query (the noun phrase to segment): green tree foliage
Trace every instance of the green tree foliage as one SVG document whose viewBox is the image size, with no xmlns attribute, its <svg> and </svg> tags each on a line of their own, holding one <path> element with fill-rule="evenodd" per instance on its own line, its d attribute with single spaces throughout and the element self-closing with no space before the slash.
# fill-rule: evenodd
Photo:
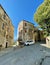
<svg viewBox="0 0 50 65">
<path fill-rule="evenodd" d="M 45 32 L 48 36 L 50 33 L 50 0 L 44 0 L 44 1 L 38 8 L 34 15 L 34 19 L 40 26 Z"/>
</svg>

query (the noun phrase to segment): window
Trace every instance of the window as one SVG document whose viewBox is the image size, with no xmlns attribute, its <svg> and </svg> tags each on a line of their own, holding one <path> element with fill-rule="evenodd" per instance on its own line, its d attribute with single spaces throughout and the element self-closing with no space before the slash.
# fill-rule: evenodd
<svg viewBox="0 0 50 65">
<path fill-rule="evenodd" d="M 27 26 L 27 23 L 25 23 L 25 26 Z"/>
<path fill-rule="evenodd" d="M 8 39 L 8 35 L 6 35 L 6 39 Z"/>
<path fill-rule="evenodd" d="M 8 32 L 10 32 L 9 26 L 7 29 Z"/>
<path fill-rule="evenodd" d="M 4 38 L 6 34 L 6 33 L 5 31 L 4 34 Z"/>
<path fill-rule="evenodd" d="M 3 16 L 3 19 L 7 18 L 6 17 L 5 13 Z"/>
<path fill-rule="evenodd" d="M 2 29 L 4 29 L 4 22 L 2 25 Z"/>
<path fill-rule="evenodd" d="M 27 32 L 25 29 L 25 34 Z"/>
<path fill-rule="evenodd" d="M 7 23 L 6 24 L 7 26 Z"/>
</svg>

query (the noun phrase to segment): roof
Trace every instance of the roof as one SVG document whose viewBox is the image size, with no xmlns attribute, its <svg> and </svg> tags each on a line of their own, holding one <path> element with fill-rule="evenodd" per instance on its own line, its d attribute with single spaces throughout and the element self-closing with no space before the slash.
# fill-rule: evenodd
<svg viewBox="0 0 50 65">
<path fill-rule="evenodd" d="M 21 20 L 18 25 L 22 22 L 24 22 L 24 21 L 29 23 L 33 25 L 35 27 L 33 23 L 26 20 Z"/>
<path fill-rule="evenodd" d="M 26 20 L 23 20 L 21 21 L 25 21 L 33 25 L 35 25 L 31 22 Z"/>
</svg>

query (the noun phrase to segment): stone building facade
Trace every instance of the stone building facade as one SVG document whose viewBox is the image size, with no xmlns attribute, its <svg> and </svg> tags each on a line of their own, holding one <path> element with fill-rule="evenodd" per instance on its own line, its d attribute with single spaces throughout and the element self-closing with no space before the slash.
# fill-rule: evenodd
<svg viewBox="0 0 50 65">
<path fill-rule="evenodd" d="M 43 31 L 38 29 L 39 28 L 34 27 L 34 34 L 33 32 L 34 40 L 37 41 L 43 41 L 44 40 L 44 36 Z"/>
<path fill-rule="evenodd" d="M 33 33 L 33 29 L 34 31 L 33 26 L 33 24 L 28 23 L 28 22 L 24 20 L 20 22 L 18 27 L 19 37 L 20 38 L 24 41 L 31 40 L 33 40 L 33 35 L 32 37 Z"/>
<path fill-rule="evenodd" d="M 14 32 L 14 28 L 9 17 L 1 5 L 0 6 L 0 45 L 2 45 L 2 47 L 6 48 L 4 47 L 8 47 L 11 46 L 13 43 Z"/>
<path fill-rule="evenodd" d="M 24 42 L 29 40 L 36 41 L 42 40 L 43 36 L 42 38 L 41 33 L 43 31 L 41 31 L 36 28 L 35 28 L 33 24 L 25 20 L 23 20 L 19 23 L 18 28 L 18 38 L 20 38 L 23 42 L 24 40 Z"/>
</svg>

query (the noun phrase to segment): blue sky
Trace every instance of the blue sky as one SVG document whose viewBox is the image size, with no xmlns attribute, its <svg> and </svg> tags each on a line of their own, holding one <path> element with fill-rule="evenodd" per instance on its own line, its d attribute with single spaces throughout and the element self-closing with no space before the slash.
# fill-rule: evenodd
<svg viewBox="0 0 50 65">
<path fill-rule="evenodd" d="M 32 22 L 36 27 L 37 25 L 37 24 L 34 20 L 33 18 L 34 14 L 35 13 L 37 8 L 44 0 L 0 0 L 0 4 L 3 6 L 4 10 L 5 10 L 12 21 L 12 23 L 14 27 L 14 40 L 18 39 L 17 38 L 17 31 L 18 23 L 22 20 L 24 20 L 22 19 Z"/>
</svg>

